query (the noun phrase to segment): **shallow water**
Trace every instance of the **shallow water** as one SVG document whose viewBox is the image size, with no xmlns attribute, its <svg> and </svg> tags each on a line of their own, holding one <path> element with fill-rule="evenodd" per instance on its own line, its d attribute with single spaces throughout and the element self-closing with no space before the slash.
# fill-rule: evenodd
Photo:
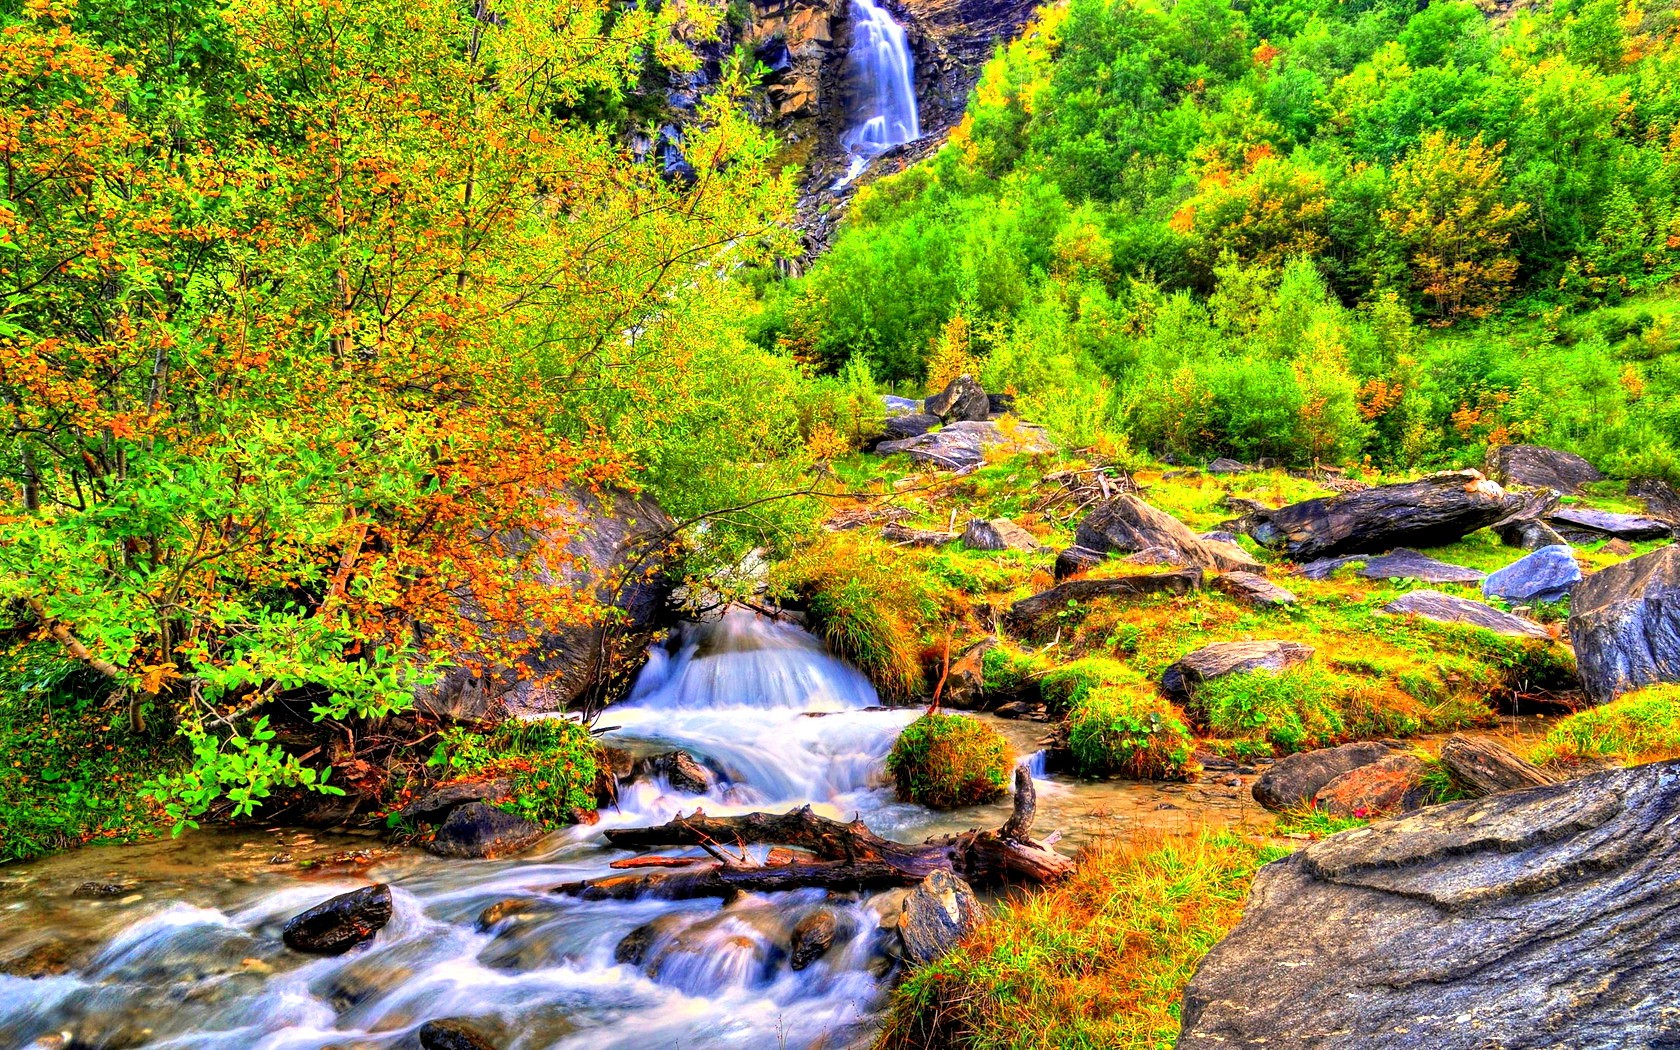
<svg viewBox="0 0 1680 1050">
<path fill-rule="evenodd" d="M 211 830 L 136 846 L 92 848 L 0 872 L 0 1047 L 175 1048 L 198 1050 L 339 1050 L 412 1046 L 414 1030 L 428 1018 L 465 1018 L 505 1050 L 581 1050 L 585 1048 L 842 1047 L 867 1041 L 895 963 L 892 921 L 901 891 L 857 897 L 804 891 L 721 901 L 583 902 L 548 892 L 560 884 L 608 874 L 610 861 L 632 855 L 606 846 L 602 829 L 658 823 L 701 806 L 713 815 L 805 805 L 905 841 L 1004 821 L 1008 803 L 942 815 L 896 801 L 886 784 L 883 760 L 897 734 L 919 710 L 881 710 L 869 682 L 796 628 L 736 609 L 714 624 L 689 625 L 654 653 L 627 701 L 609 710 L 607 743 L 645 752 L 682 747 L 721 774 L 717 789 L 700 799 L 657 781 L 630 785 L 597 826 L 556 832 L 519 860 L 464 862 L 384 846 L 372 835 L 316 835 L 290 830 Z M 1038 834 L 1060 830 L 1065 851 L 1104 835 L 1256 820 L 1246 784 L 1092 784 L 1039 779 Z M 337 959 L 312 958 L 284 949 L 278 935 L 284 920 L 321 900 L 372 880 L 393 885 L 395 917 L 371 942 Z M 793 925 L 819 907 L 834 912 L 839 930 L 833 948 L 803 971 L 793 972 L 787 958 Z M 1030 760 L 1044 727 L 995 720 Z M 635 961 L 617 962 L 619 943 L 640 927 L 643 950 Z"/>
</svg>

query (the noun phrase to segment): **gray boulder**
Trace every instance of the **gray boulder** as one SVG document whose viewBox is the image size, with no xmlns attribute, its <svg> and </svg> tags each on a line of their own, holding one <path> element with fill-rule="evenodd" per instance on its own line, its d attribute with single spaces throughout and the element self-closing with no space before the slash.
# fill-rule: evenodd
<svg viewBox="0 0 1680 1050">
<path fill-rule="evenodd" d="M 887 417 L 883 425 L 882 441 L 892 441 L 909 439 L 925 434 L 940 423 L 939 417 L 925 413 L 901 413 Z"/>
<path fill-rule="evenodd" d="M 1604 475 L 1583 458 L 1571 453 L 1536 445 L 1500 445 L 1490 450 L 1487 461 L 1488 476 L 1505 483 L 1553 490 L 1566 494 L 1576 493 L 1582 484 L 1603 479 Z"/>
<path fill-rule="evenodd" d="M 1483 628 L 1499 634 L 1550 640 L 1550 634 L 1538 623 L 1496 609 L 1484 603 L 1449 595 L 1435 590 L 1420 590 L 1407 593 L 1383 606 L 1380 612 L 1390 615 L 1413 615 L 1438 622 L 1464 624 Z"/>
<path fill-rule="evenodd" d="M 1570 546 L 1564 544 L 1543 547 L 1488 576 L 1481 587 L 1485 596 L 1501 598 L 1511 602 L 1556 601 L 1568 596 L 1573 585 L 1583 578 Z"/>
<path fill-rule="evenodd" d="M 691 795 L 705 795 L 717 785 L 717 775 L 687 752 L 679 749 L 648 758 L 645 763 L 646 773 L 664 778 L 674 790 Z"/>
<path fill-rule="evenodd" d="M 481 802 L 472 802 L 454 809 L 425 848 L 435 854 L 451 858 L 482 859 L 514 855 L 531 846 L 547 832 L 539 825 Z"/>
<path fill-rule="evenodd" d="M 1007 393 L 988 393 L 989 414 L 992 419 L 1004 415 L 1013 414 L 1015 410 L 1015 396 Z"/>
<path fill-rule="evenodd" d="M 1259 564 L 1244 551 L 1231 545 L 1204 540 L 1175 518 L 1151 506 L 1136 496 L 1126 493 L 1108 499 L 1089 512 L 1076 529 L 1075 545 L 1096 551 L 1146 555 L 1157 561 L 1222 571 L 1254 569 Z"/>
<path fill-rule="evenodd" d="M 1060 552 L 1055 561 L 1053 573 L 1055 581 L 1059 583 L 1068 578 L 1088 571 L 1102 564 L 1107 558 L 1106 552 L 1075 545 Z"/>
<path fill-rule="evenodd" d="M 1254 468 L 1239 461 L 1225 457 L 1219 457 L 1208 464 L 1206 470 L 1210 473 L 1218 475 L 1253 472 Z"/>
<path fill-rule="evenodd" d="M 1162 676 L 1161 687 L 1164 693 L 1181 703 L 1190 704 L 1198 688 L 1209 680 L 1231 674 L 1252 672 L 1261 670 L 1279 673 L 1311 659 L 1315 653 L 1314 647 L 1298 642 L 1283 640 L 1261 640 L 1214 643 L 1189 653 L 1168 667 Z"/>
<path fill-rule="evenodd" d="M 1673 891 L 1680 882 L 1680 837 L 1674 829 L 1680 806 L 1680 764 L 1669 762 L 1598 774 L 1568 782 L 1439 806 L 1330 837 L 1261 869 L 1237 927 L 1204 958 L 1184 994 L 1178 1050 L 1549 1050 L 1614 1050 L 1675 1045 L 1680 984 L 1680 912 Z"/>
<path fill-rule="evenodd" d="M 337 895 L 295 916 L 286 922 L 282 930 L 282 941 L 292 950 L 311 954 L 339 955 L 371 938 L 390 921 L 393 911 L 392 896 L 388 885 L 381 883 Z"/>
<path fill-rule="evenodd" d="M 925 965 L 946 953 L 978 925 L 983 917 L 980 902 L 965 880 L 941 868 L 929 875 L 905 897 L 897 924 L 905 959 L 913 965 Z"/>
<path fill-rule="evenodd" d="M 1007 436 L 995 421 L 957 421 L 949 424 L 936 431 L 901 440 L 881 442 L 874 451 L 882 456 L 903 452 L 918 464 L 938 469 L 963 471 L 975 469 L 984 463 L 986 452 L 1041 454 L 1055 452 L 1055 447 L 1041 428 L 1023 424 L 1016 425 Z"/>
<path fill-rule="evenodd" d="M 1037 551 L 1040 546 L 1036 537 L 1022 527 L 1007 518 L 988 520 L 975 519 L 969 521 L 962 535 L 963 544 L 973 549 L 991 551 L 1013 550 Z"/>
<path fill-rule="evenodd" d="M 1239 571 L 1218 575 L 1211 585 L 1217 590 L 1239 601 L 1258 607 L 1275 607 L 1295 604 L 1298 600 L 1293 593 L 1256 573 Z"/>
<path fill-rule="evenodd" d="M 985 421 L 991 413 L 990 399 L 978 382 L 972 376 L 962 375 L 950 382 L 944 390 L 924 400 L 924 411 L 946 421 Z"/>
<path fill-rule="evenodd" d="M 1668 538 L 1674 534 L 1674 524 L 1659 519 L 1637 515 L 1608 512 L 1576 507 L 1565 507 L 1553 511 L 1546 520 L 1567 538 L 1579 542 L 1594 542 L 1609 538 L 1620 539 L 1631 542 Z"/>
<path fill-rule="evenodd" d="M 1396 753 L 1388 744 L 1372 741 L 1361 741 L 1340 746 L 1289 755 L 1274 764 L 1253 785 L 1251 792 L 1256 801 L 1269 810 L 1282 811 L 1308 803 L 1327 785 L 1348 772 L 1383 760 Z"/>
<path fill-rule="evenodd" d="M 1200 569 L 1183 569 L 1165 572 L 1092 579 L 1080 578 L 1067 580 L 1048 590 L 1017 601 L 1002 617 L 1003 627 L 1020 637 L 1033 638 L 1048 634 L 1064 619 L 1076 620 L 1083 617 L 1083 606 L 1096 599 L 1135 600 L 1158 594 L 1182 595 L 1201 587 L 1203 575 Z"/>
<path fill-rule="evenodd" d="M 1596 572 L 1572 589 L 1569 632 L 1575 648 L 1580 674 L 1588 695 L 1597 703 L 1605 703 L 1623 693 L 1651 683 L 1680 681 L 1680 547 L 1669 546 Z"/>
<path fill-rule="evenodd" d="M 1382 486 L 1297 503 L 1275 510 L 1253 511 L 1245 520 L 1249 535 L 1262 545 L 1279 550 L 1297 563 L 1354 554 L 1388 551 L 1400 546 L 1433 547 L 1451 543 L 1508 515 L 1516 503 L 1502 488 L 1473 470 L 1434 474 L 1414 482 Z"/>
<path fill-rule="evenodd" d="M 1440 561 L 1408 548 L 1401 548 L 1384 555 L 1367 559 L 1365 565 L 1359 572 L 1361 576 L 1373 579 L 1412 579 L 1434 583 L 1468 583 L 1482 581 L 1484 574 L 1476 570 Z"/>
</svg>

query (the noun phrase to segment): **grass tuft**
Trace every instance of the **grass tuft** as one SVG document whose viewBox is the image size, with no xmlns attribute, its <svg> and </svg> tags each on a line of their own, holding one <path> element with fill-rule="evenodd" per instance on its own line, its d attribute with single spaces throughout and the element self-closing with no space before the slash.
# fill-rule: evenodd
<svg viewBox="0 0 1680 1050">
<path fill-rule="evenodd" d="M 1628 693 L 1605 705 L 1577 713 L 1558 722 L 1530 758 L 1537 763 L 1570 763 L 1611 760 L 1631 765 L 1680 757 L 1680 685 L 1669 684 L 1648 687 Z"/>
<path fill-rule="evenodd" d="M 1136 779 L 1182 780 L 1193 770 L 1194 739 L 1180 712 L 1148 686 L 1136 687 L 1102 685 L 1086 692 L 1068 713 L 1069 745 L 1082 773 L 1089 775 L 1115 774 Z"/>
<path fill-rule="evenodd" d="M 1011 755 L 1008 743 L 994 727 L 964 715 L 926 714 L 905 728 L 886 760 L 902 800 L 938 809 L 950 809 L 993 801 L 1003 796 L 1011 771 Z"/>
</svg>

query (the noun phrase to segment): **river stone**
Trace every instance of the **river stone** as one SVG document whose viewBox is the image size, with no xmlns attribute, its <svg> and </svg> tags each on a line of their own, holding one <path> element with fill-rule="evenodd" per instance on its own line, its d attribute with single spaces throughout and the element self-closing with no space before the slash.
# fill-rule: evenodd
<svg viewBox="0 0 1680 1050">
<path fill-rule="evenodd" d="M 1414 482 L 1373 487 L 1365 490 L 1305 501 L 1278 509 L 1254 512 L 1248 519 L 1248 532 L 1256 541 L 1302 563 L 1330 557 L 1387 551 L 1399 546 L 1434 547 L 1451 543 L 1508 515 L 1515 502 L 1503 489 L 1474 470 L 1434 474 Z"/>
<path fill-rule="evenodd" d="M 834 912 L 826 908 L 820 908 L 803 917 L 795 926 L 791 933 L 790 954 L 790 967 L 796 971 L 803 970 L 830 949 L 834 942 L 838 925 Z"/>
<path fill-rule="evenodd" d="M 979 519 L 970 520 L 961 536 L 964 544 L 973 549 L 989 551 L 1000 551 L 1012 549 L 1026 551 L 1036 551 L 1040 546 L 1036 538 L 1025 529 L 1007 518 L 999 518 L 988 521 Z"/>
<path fill-rule="evenodd" d="M 393 909 L 392 896 L 388 885 L 381 883 L 351 891 L 331 898 L 293 917 L 283 926 L 282 939 L 286 946 L 300 952 L 325 955 L 338 955 L 371 938 L 391 919 Z"/>
<path fill-rule="evenodd" d="M 1214 578 L 1212 586 L 1221 592 L 1239 601 L 1259 607 L 1275 607 L 1295 604 L 1298 600 L 1293 593 L 1256 573 L 1239 571 L 1222 574 Z"/>
<path fill-rule="evenodd" d="M 923 435 L 940 423 L 939 417 L 926 413 L 905 413 L 888 416 L 885 421 L 882 440 L 902 440 Z"/>
<path fill-rule="evenodd" d="M 1499 445 L 1490 450 L 1487 459 L 1488 475 L 1494 479 L 1507 483 L 1554 490 L 1566 494 L 1576 493 L 1583 484 L 1604 479 L 1604 475 L 1583 458 L 1572 453 L 1536 445 Z"/>
<path fill-rule="evenodd" d="M 1051 632 L 1065 612 L 1077 619 L 1085 615 L 1081 607 L 1097 599 L 1136 599 L 1159 593 L 1183 595 L 1201 587 L 1203 575 L 1200 569 L 1181 569 L 1166 572 L 1137 574 L 1110 578 L 1080 578 L 1067 580 L 1046 591 L 1015 602 L 1002 618 L 1005 628 L 1019 636 L 1029 638 Z"/>
<path fill-rule="evenodd" d="M 949 422 L 960 421 L 982 421 L 987 419 L 990 413 L 990 399 L 979 383 L 971 376 L 964 374 L 952 380 L 943 391 L 924 399 L 924 411 Z"/>
<path fill-rule="evenodd" d="M 1418 590 L 1402 595 L 1381 608 L 1380 612 L 1391 615 L 1414 615 L 1439 622 L 1473 625 L 1507 636 L 1522 636 L 1550 641 L 1551 636 L 1540 624 L 1496 609 L 1484 603 L 1457 597 L 1433 590 Z"/>
<path fill-rule="evenodd" d="M 1501 598 L 1516 603 L 1532 601 L 1557 601 L 1569 595 L 1571 587 L 1582 579 L 1582 575 L 1571 548 L 1566 544 L 1543 547 L 1495 572 L 1484 581 L 1482 589 L 1485 596 Z"/>
<path fill-rule="evenodd" d="M 1267 810 L 1282 811 L 1305 804 L 1328 784 L 1349 771 L 1381 761 L 1393 755 L 1395 750 L 1383 742 L 1363 741 L 1340 746 L 1289 755 L 1278 761 L 1257 780 L 1251 790 L 1254 799 Z"/>
<path fill-rule="evenodd" d="M 1568 626 L 1585 689 L 1595 703 L 1605 703 L 1626 692 L 1651 683 L 1680 681 L 1680 547 L 1670 546 L 1595 572 L 1573 588 Z"/>
<path fill-rule="evenodd" d="M 1407 800 L 1421 784 L 1425 766 L 1415 755 L 1399 752 L 1341 774 L 1317 791 L 1313 797 L 1313 806 L 1334 816 L 1348 818 L 1366 818 L 1394 812 L 1406 807 Z"/>
<path fill-rule="evenodd" d="M 1105 552 L 1076 545 L 1059 552 L 1055 562 L 1053 573 L 1055 581 L 1059 583 L 1068 578 L 1088 571 L 1102 564 L 1108 558 Z"/>
<path fill-rule="evenodd" d="M 674 790 L 691 795 L 706 795 L 716 786 L 717 778 L 715 774 L 686 751 L 674 750 L 647 760 L 647 770 L 654 775 L 664 777 Z"/>
<path fill-rule="evenodd" d="M 874 451 L 883 456 L 903 451 L 919 464 L 940 469 L 959 471 L 972 470 L 982 465 L 988 452 L 1039 454 L 1054 452 L 1056 448 L 1042 429 L 1026 424 L 1018 424 L 1006 435 L 997 423 L 989 420 L 953 422 L 935 431 L 912 438 L 881 442 Z"/>
<path fill-rule="evenodd" d="M 1373 579 L 1413 579 L 1433 583 L 1470 583 L 1483 581 L 1485 575 L 1479 571 L 1433 559 L 1415 550 L 1401 547 L 1388 554 L 1368 559 L 1358 575 Z"/>
<path fill-rule="evenodd" d="M 422 1050 L 497 1050 L 489 1039 L 466 1023 L 451 1019 L 426 1021 L 419 1029 L 418 1038 Z"/>
<path fill-rule="evenodd" d="M 1189 653 L 1167 668 L 1162 677 L 1161 688 L 1168 696 L 1181 703 L 1188 703 L 1198 688 L 1207 681 L 1230 674 L 1263 671 L 1279 673 L 1311 659 L 1315 653 L 1314 647 L 1298 642 L 1283 640 L 1262 640 L 1215 643 Z"/>
<path fill-rule="evenodd" d="M 1103 502 L 1088 513 L 1078 526 L 1075 537 L 1076 545 L 1092 550 L 1126 554 L 1146 554 L 1161 562 L 1224 571 L 1255 569 L 1259 563 L 1239 548 L 1203 540 L 1181 522 L 1129 493 L 1122 493 Z"/>
<path fill-rule="evenodd" d="M 427 850 L 442 857 L 482 859 L 514 855 L 533 844 L 545 834 L 545 830 L 535 823 L 482 802 L 471 802 L 454 809 L 438 830 L 434 838 L 424 845 Z"/>
<path fill-rule="evenodd" d="M 1580 542 L 1594 542 L 1607 538 L 1616 538 L 1632 542 L 1668 538 L 1674 534 L 1674 526 L 1668 522 L 1638 515 L 1607 512 L 1578 507 L 1567 507 L 1552 511 L 1547 522 L 1565 535 Z"/>
<path fill-rule="evenodd" d="M 614 959 L 616 963 L 640 966 L 646 960 L 649 950 L 656 942 L 679 931 L 692 918 L 678 913 L 666 913 L 636 927 L 620 940 L 615 948 Z"/>
<path fill-rule="evenodd" d="M 1436 806 L 1324 839 L 1260 870 L 1238 926 L 1204 958 L 1184 993 L 1179 1050 L 1538 1050 L 1563 1047 L 1598 1050 L 1675 1045 L 1680 984 L 1680 911 L 1673 896 L 1680 881 L 1680 764 L 1668 762 L 1593 775 L 1559 784 Z"/>
<path fill-rule="evenodd" d="M 942 868 L 931 873 L 905 897 L 897 924 L 905 958 L 911 965 L 924 965 L 944 955 L 979 924 L 982 918 L 980 903 L 967 882 Z"/>
</svg>

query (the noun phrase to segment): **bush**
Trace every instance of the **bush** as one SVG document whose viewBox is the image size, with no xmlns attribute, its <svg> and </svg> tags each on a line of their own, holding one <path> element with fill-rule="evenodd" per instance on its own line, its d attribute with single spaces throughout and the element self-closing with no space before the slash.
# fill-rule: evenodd
<svg viewBox="0 0 1680 1050">
<path fill-rule="evenodd" d="M 1141 676 L 1129 666 L 1116 660 L 1099 657 L 1089 657 L 1068 663 L 1045 674 L 1041 681 L 1041 691 L 1047 707 L 1052 711 L 1072 710 L 1099 688 L 1143 682 Z"/>
<path fill-rule="evenodd" d="M 1179 711 L 1149 689 L 1099 686 L 1086 693 L 1068 713 L 1069 745 L 1081 771 L 1090 775 L 1116 774 L 1139 779 L 1183 779 L 1189 770 L 1194 740 Z"/>
<path fill-rule="evenodd" d="M 508 796 L 491 802 L 498 808 L 549 827 L 575 822 L 577 814 L 593 812 L 596 807 L 594 789 L 603 758 L 599 745 L 584 725 L 561 717 L 532 720 L 509 719 L 488 734 L 459 728 L 445 731 L 428 764 L 439 770 L 445 781 L 509 777 L 514 785 Z"/>
<path fill-rule="evenodd" d="M 1331 745 L 1346 740 L 1414 734 L 1429 726 L 1428 711 L 1421 703 L 1384 680 L 1332 671 L 1321 667 L 1304 666 L 1279 674 L 1264 671 L 1220 676 L 1200 686 L 1195 695 L 1195 709 L 1215 736 L 1263 738 L 1282 754 Z"/>
<path fill-rule="evenodd" d="M 1560 721 L 1548 733 L 1545 741 L 1531 758 L 1536 762 L 1614 759 L 1629 765 L 1680 757 L 1680 685 L 1657 685 L 1626 694 L 1603 706 L 1574 714 Z"/>
<path fill-rule="evenodd" d="M 887 761 L 901 799 L 940 810 L 994 801 L 1003 795 L 1011 769 L 1011 754 L 1007 743 L 996 729 L 975 719 L 958 715 L 926 714 L 907 726 L 896 742 Z"/>
</svg>

